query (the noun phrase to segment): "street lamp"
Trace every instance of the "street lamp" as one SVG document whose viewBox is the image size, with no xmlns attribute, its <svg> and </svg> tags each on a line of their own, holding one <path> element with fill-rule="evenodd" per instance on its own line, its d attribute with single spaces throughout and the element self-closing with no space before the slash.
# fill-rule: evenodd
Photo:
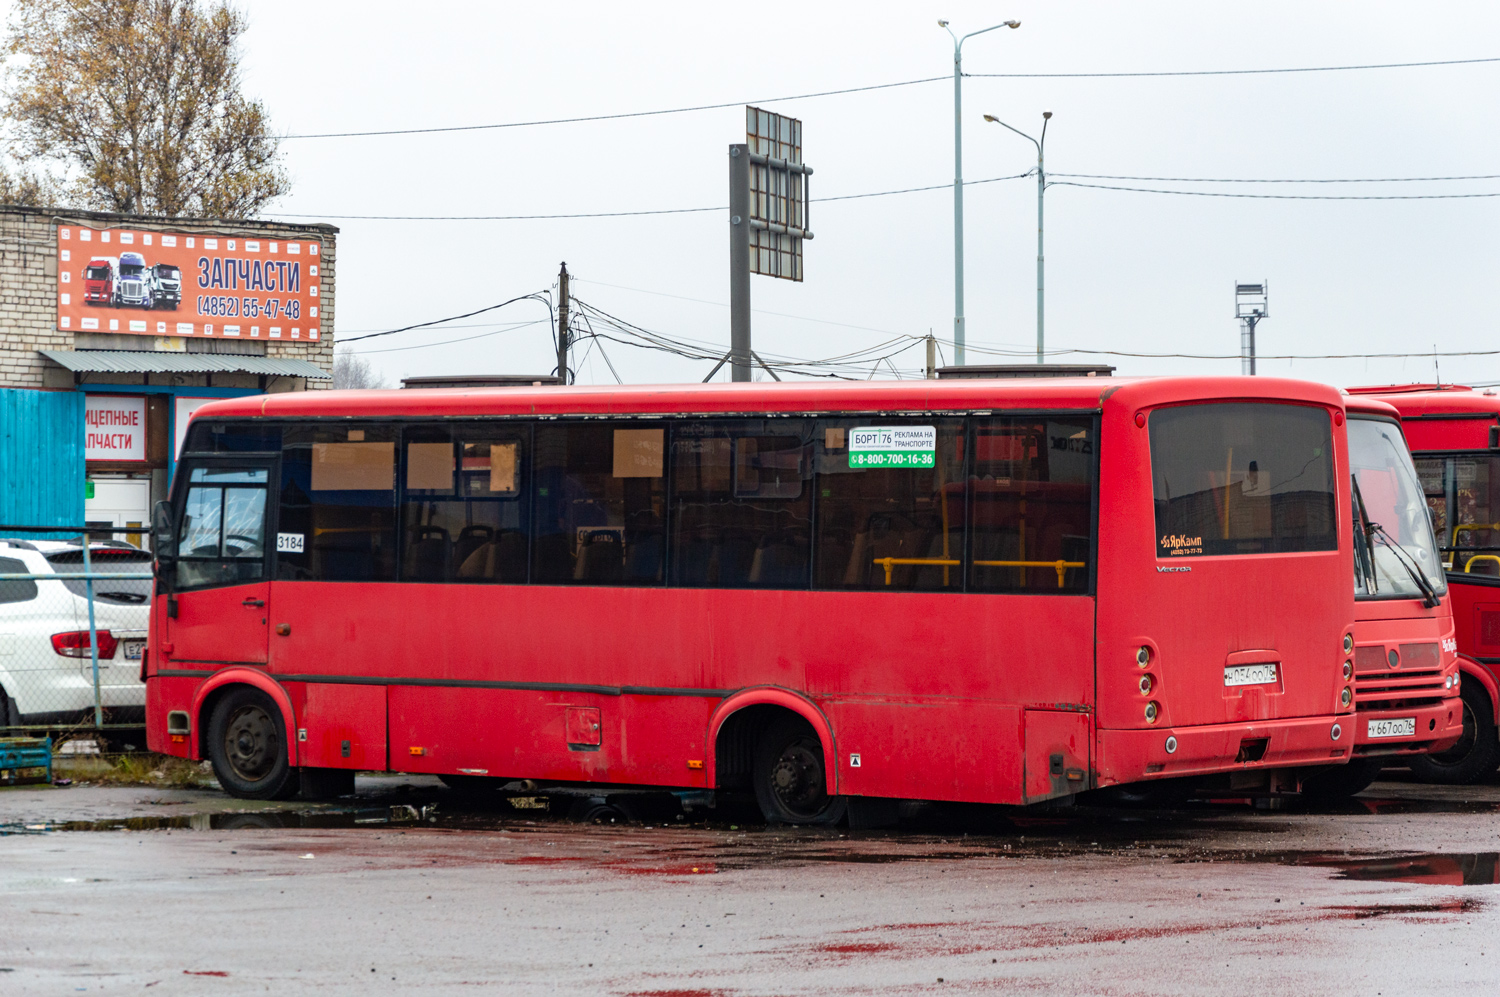
<svg viewBox="0 0 1500 997">
<path fill-rule="evenodd" d="M 955 261 L 955 364 L 960 366 L 965 363 L 965 334 L 963 265 L 963 200 L 961 115 L 962 45 L 969 38 L 1005 27 L 1015 29 L 1020 27 L 1020 21 L 1011 20 L 961 36 L 954 35 L 947 20 L 938 20 L 938 25 L 948 31 L 954 42 L 954 109 L 955 133 L 954 225 Z"/>
<path fill-rule="evenodd" d="M 988 122 L 998 124 L 1033 142 L 1037 149 L 1038 155 L 1037 175 L 1038 179 L 1038 217 L 1037 294 L 1036 316 L 1037 332 L 1037 363 L 1044 363 L 1044 267 L 1043 218 L 1044 194 L 1047 185 L 1044 168 L 1044 147 L 1047 125 L 1052 115 L 1051 110 L 1043 112 L 1043 125 L 1040 139 L 1035 138 L 986 113 L 983 118 Z"/>
</svg>

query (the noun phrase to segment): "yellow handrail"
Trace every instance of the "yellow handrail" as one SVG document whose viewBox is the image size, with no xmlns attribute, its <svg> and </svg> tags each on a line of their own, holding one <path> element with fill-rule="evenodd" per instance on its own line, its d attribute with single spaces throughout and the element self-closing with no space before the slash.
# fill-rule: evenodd
<svg viewBox="0 0 1500 997">
<path fill-rule="evenodd" d="M 1497 568 L 1500 568 L 1500 556 L 1489 554 L 1477 554 L 1470 557 L 1464 569 L 1464 573 L 1470 573 L 1473 563 L 1479 560 L 1486 560 L 1493 561 L 1497 564 Z"/>
<path fill-rule="evenodd" d="M 1457 547 L 1457 538 L 1460 531 L 1471 531 L 1481 529 L 1500 530 L 1500 523 L 1473 523 L 1469 524 L 1458 524 L 1453 529 L 1453 537 L 1452 546 Z"/>
<path fill-rule="evenodd" d="M 1085 568 L 1087 563 L 1062 560 L 1052 561 L 1010 560 L 975 560 L 974 564 L 982 566 L 1013 567 L 1023 568 L 1034 567 L 1050 567 L 1056 571 L 1058 579 L 1058 587 L 1062 588 L 1065 582 L 1065 571 L 1070 568 Z M 874 559 L 873 563 L 884 567 L 887 586 L 892 583 L 894 565 L 929 565 L 958 566 L 963 563 L 957 559 L 935 558 L 902 558 L 888 557 Z"/>
</svg>

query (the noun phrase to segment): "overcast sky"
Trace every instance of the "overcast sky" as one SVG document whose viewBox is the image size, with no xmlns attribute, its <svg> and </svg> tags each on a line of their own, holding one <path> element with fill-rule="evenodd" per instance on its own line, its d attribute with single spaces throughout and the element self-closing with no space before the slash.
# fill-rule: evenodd
<svg viewBox="0 0 1500 997">
<path fill-rule="evenodd" d="M 1015 17 L 1024 24 L 969 40 L 963 66 L 969 73 L 1080 73 L 1297 67 L 1500 57 L 1500 5 L 1489 3 L 928 2 L 788 5 L 609 3 L 317 3 L 255 0 L 244 51 L 246 86 L 285 134 L 469 125 L 750 101 L 802 119 L 814 198 L 952 183 L 952 81 L 801 100 L 772 97 L 951 75 L 952 44 L 938 17 L 962 33 Z M 294 190 L 268 214 L 322 218 L 338 225 L 337 335 L 342 338 L 465 312 L 553 286 L 566 259 L 577 297 L 646 329 L 728 347 L 728 210 L 657 217 L 527 221 L 361 221 L 339 215 L 509 215 L 670 209 L 727 205 L 727 145 L 745 140 L 740 107 L 644 118 L 449 134 L 285 141 Z M 1233 283 L 1268 279 L 1271 315 L 1259 329 L 1262 355 L 1398 353 L 1497 349 L 1497 198 L 1390 201 L 1261 200 L 1161 195 L 1055 186 L 1047 194 L 1047 347 L 1151 353 L 1237 354 Z M 1367 178 L 1500 174 L 1500 62 L 1480 65 L 1295 74 L 1108 79 L 967 79 L 964 90 L 965 179 L 1021 174 L 1036 163 L 1031 144 L 981 119 L 987 111 L 1033 133 L 1049 108 L 1048 172 L 1206 178 Z M 950 189 L 813 205 L 804 284 L 753 277 L 754 345 L 762 353 L 813 359 L 843 355 L 899 336 L 952 335 L 952 193 Z M 967 307 L 970 362 L 1014 362 L 977 349 L 1034 349 L 1036 181 L 1025 178 L 967 188 Z M 526 301 L 449 327 L 371 339 L 360 350 L 391 380 L 418 374 L 546 372 L 554 363 L 546 323 L 440 344 L 547 317 L 544 306 Z M 1432 356 L 1408 359 L 1262 361 L 1260 370 L 1348 385 L 1431 379 Z M 1374 194 L 1500 192 L 1500 179 L 1438 183 L 1220 185 L 1233 193 Z M 625 382 L 702 380 L 712 365 L 606 342 L 609 356 Z M 1147 359 L 1067 354 L 1059 362 L 1113 362 L 1121 373 L 1238 373 L 1238 360 Z M 1443 379 L 1500 380 L 1500 356 L 1442 359 Z M 613 383 L 596 348 L 579 370 L 579 382 Z M 892 362 L 905 373 L 922 366 L 920 344 Z M 1143 182 L 1133 186 L 1208 189 L 1213 185 Z"/>
</svg>

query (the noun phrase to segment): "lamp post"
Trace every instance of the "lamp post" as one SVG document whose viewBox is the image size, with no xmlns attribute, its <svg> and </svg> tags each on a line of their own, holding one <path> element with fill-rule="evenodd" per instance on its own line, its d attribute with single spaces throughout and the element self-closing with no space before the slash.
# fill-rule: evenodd
<svg viewBox="0 0 1500 997">
<path fill-rule="evenodd" d="M 965 363 L 964 268 L 962 150 L 961 106 L 962 96 L 962 45 L 969 38 L 1005 27 L 1015 29 L 1020 27 L 1020 21 L 1011 20 L 958 37 L 951 29 L 947 20 L 939 20 L 938 25 L 948 31 L 954 43 L 954 112 L 955 164 L 954 197 L 955 316 L 954 324 L 955 364 L 961 366 Z"/>
<path fill-rule="evenodd" d="M 1037 149 L 1038 155 L 1037 175 L 1038 179 L 1038 217 L 1037 288 L 1036 320 L 1037 328 L 1037 364 L 1044 363 L 1044 194 L 1047 187 L 1044 168 L 1044 147 L 1047 125 L 1052 115 L 1051 110 L 1043 112 L 1043 125 L 1040 139 L 1035 138 L 988 114 L 983 117 L 988 122 L 998 124 L 1033 142 Z"/>
</svg>

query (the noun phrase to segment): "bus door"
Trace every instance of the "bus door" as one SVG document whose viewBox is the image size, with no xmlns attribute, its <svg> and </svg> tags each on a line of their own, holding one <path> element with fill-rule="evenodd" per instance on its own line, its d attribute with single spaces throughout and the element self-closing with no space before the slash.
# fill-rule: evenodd
<svg viewBox="0 0 1500 997">
<path fill-rule="evenodd" d="M 173 501 L 175 545 L 162 569 L 168 597 L 163 626 L 162 652 L 174 666 L 215 669 L 230 664 L 267 664 L 269 582 L 275 545 L 271 544 L 274 490 L 277 477 L 277 457 L 229 457 L 188 457 L 178 463 L 178 484 Z"/>
</svg>

